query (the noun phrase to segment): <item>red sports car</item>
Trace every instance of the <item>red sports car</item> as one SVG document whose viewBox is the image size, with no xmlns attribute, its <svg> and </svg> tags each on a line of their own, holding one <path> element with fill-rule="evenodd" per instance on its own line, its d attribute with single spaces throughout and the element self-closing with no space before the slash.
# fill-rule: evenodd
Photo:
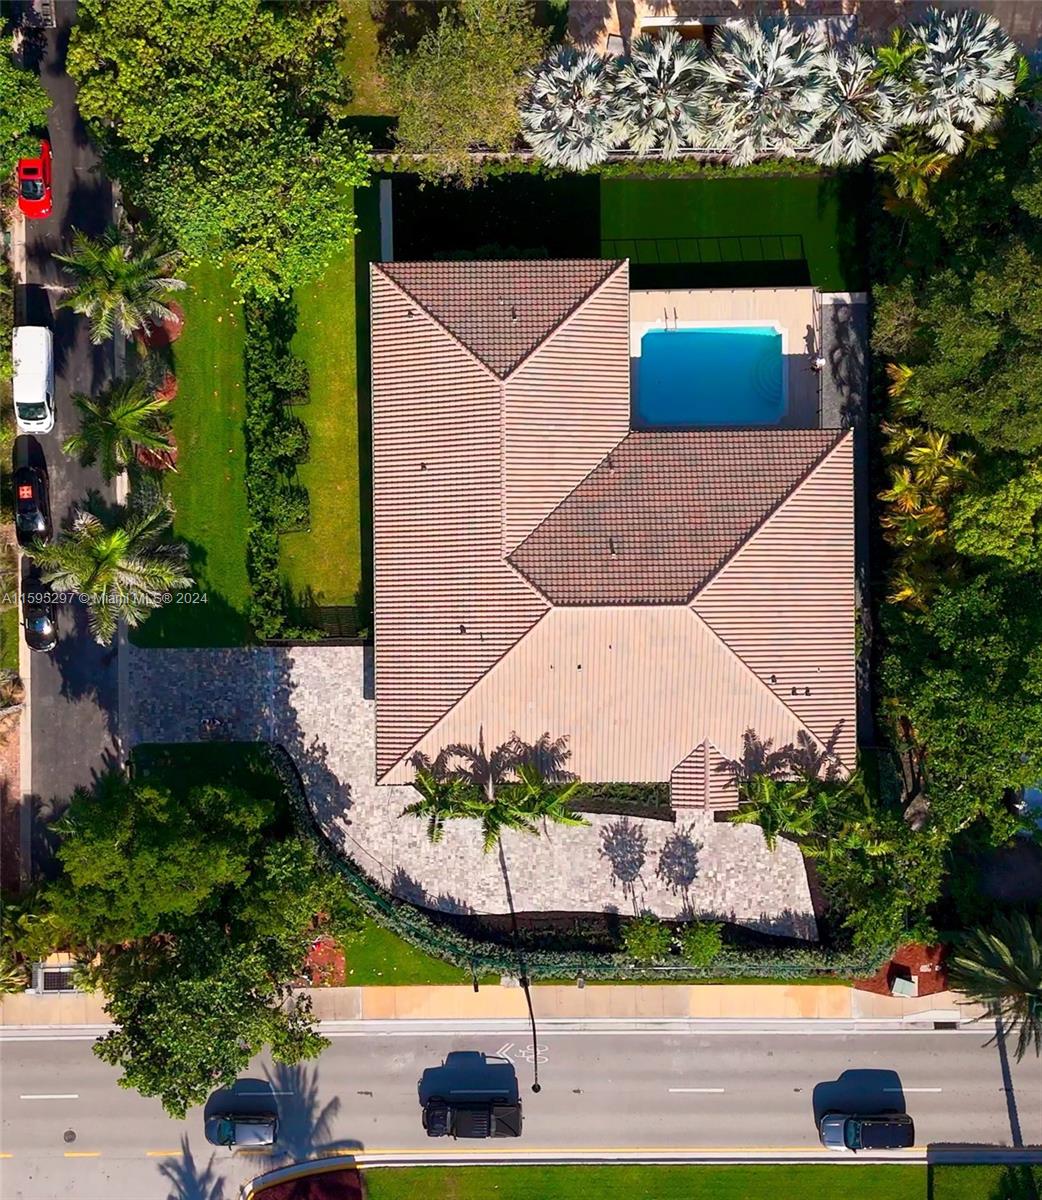
<svg viewBox="0 0 1042 1200">
<path fill-rule="evenodd" d="M 20 159 L 17 168 L 18 192 L 18 203 L 20 211 L 28 218 L 45 218 L 51 215 L 52 207 L 52 160 L 50 144 L 48 140 L 41 140 L 39 157 Z"/>
</svg>

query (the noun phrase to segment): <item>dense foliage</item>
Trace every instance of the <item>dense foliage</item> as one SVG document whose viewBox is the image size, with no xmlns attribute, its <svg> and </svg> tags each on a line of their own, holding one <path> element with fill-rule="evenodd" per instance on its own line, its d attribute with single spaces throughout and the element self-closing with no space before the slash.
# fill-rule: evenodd
<svg viewBox="0 0 1042 1200">
<path fill-rule="evenodd" d="M 461 0 L 460 5 L 443 7 L 436 28 L 428 32 L 414 49 L 394 53 L 388 60 L 389 83 L 399 117 L 395 141 L 403 153 L 422 156 L 417 163 L 420 174 L 429 177 L 451 174 L 470 179 L 477 168 L 469 152 L 476 147 L 503 153 L 512 150 L 520 128 L 518 103 L 524 84 L 524 71 L 538 61 L 544 50 L 544 36 L 532 23 L 531 6 L 520 0 Z"/>
<path fill-rule="evenodd" d="M 36 75 L 16 63 L 6 46 L 0 53 L 0 178 L 6 178 L 12 174 L 19 158 L 38 155 L 40 147 L 38 135 L 45 131 L 50 100 Z"/>
<path fill-rule="evenodd" d="M 69 48 L 68 70 L 79 85 L 79 108 L 94 138 L 104 149 L 107 168 L 121 181 L 132 202 L 148 211 L 168 238 L 191 256 L 222 255 L 233 265 L 239 290 L 270 297 L 317 278 L 337 253 L 347 248 L 354 232 L 349 189 L 368 178 L 368 151 L 338 119 L 351 94 L 340 72 L 346 20 L 339 4 L 271 4 L 258 0 L 83 0 Z"/>
<path fill-rule="evenodd" d="M 69 948 L 89 962 L 89 982 L 103 990 L 116 1028 L 95 1045 L 98 1056 L 123 1070 L 121 1084 L 160 1098 L 168 1112 L 180 1117 L 217 1087 L 231 1083 L 255 1054 L 268 1045 L 276 1060 L 293 1063 L 316 1055 L 326 1043 L 315 1031 L 306 1002 L 287 1003 L 290 983 L 299 976 L 320 913 L 328 930 L 345 935 L 357 921 L 342 884 L 324 870 L 311 844 L 294 836 L 280 790 L 259 767 L 237 782 L 202 783 L 106 775 L 92 791 L 79 790 L 59 827 L 61 875 L 37 898 L 35 920 L 23 922 L 12 938 L 15 949 L 32 957 L 55 947 Z"/>
</svg>

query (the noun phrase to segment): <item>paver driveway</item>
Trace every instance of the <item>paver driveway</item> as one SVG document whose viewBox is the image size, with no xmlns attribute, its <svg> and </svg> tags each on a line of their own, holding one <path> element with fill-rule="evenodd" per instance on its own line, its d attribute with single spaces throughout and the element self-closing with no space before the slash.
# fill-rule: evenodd
<svg viewBox="0 0 1042 1200">
<path fill-rule="evenodd" d="M 197 741 L 212 718 L 219 718 L 221 736 L 236 740 L 269 740 L 283 745 L 296 760 L 315 812 L 331 837 L 371 875 L 401 896 L 444 911 L 507 912 L 510 907 L 497 854 L 483 855 L 476 822 L 451 822 L 441 844 L 428 843 L 423 822 L 399 816 L 416 794 L 411 787 L 375 785 L 374 720 L 370 655 L 360 647 L 322 647 L 165 650 L 130 647 L 123 725 L 130 743 Z M 769 852 L 758 827 L 715 823 L 711 814 L 696 813 L 677 822 L 590 814 L 590 828 L 552 828 L 539 838 L 507 832 L 502 841 L 516 911 L 654 911 L 662 916 L 711 915 L 779 933 L 813 938 L 816 931 L 804 866 L 798 848 L 785 841 Z"/>
</svg>

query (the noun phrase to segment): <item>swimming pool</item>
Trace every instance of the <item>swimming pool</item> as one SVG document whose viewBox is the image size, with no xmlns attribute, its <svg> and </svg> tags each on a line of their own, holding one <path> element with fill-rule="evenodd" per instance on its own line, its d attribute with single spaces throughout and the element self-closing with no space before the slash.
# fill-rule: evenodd
<svg viewBox="0 0 1042 1200">
<path fill-rule="evenodd" d="M 650 330 L 643 334 L 633 405 L 633 423 L 635 428 L 721 426 L 758 426 L 778 424 L 785 411 L 782 335 L 775 327 L 738 327 Z"/>
</svg>

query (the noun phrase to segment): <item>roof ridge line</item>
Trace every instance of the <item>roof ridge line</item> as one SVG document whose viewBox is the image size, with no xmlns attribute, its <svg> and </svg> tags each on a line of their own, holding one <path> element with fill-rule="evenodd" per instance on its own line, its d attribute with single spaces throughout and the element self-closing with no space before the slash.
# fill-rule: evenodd
<svg viewBox="0 0 1042 1200">
<path fill-rule="evenodd" d="M 708 578 L 694 588 L 683 603 L 689 606 L 693 605 L 699 596 L 714 583 L 742 549 L 753 540 L 809 480 L 852 432 L 848 429 L 839 431 L 831 443 L 793 484 L 745 535 Z M 820 432 L 814 429 L 802 432 Z"/>
<path fill-rule="evenodd" d="M 501 377 L 504 383 L 508 380 L 540 350 L 545 346 L 549 339 L 561 330 L 593 296 L 613 280 L 622 269 L 628 265 L 628 260 L 603 260 L 614 262 L 614 266 L 600 282 L 596 284 L 579 299 L 568 312 L 564 314 L 528 352 Z M 560 262 L 587 262 L 601 260 L 578 259 L 563 259 L 559 260 L 542 260 Z"/>
<path fill-rule="evenodd" d="M 379 272 L 380 276 L 406 300 L 416 305 L 438 329 L 451 339 L 472 361 L 501 385 L 504 379 L 496 372 L 455 334 L 417 297 L 408 289 L 390 276 L 382 269 L 383 263 L 371 263 L 371 268 Z"/>
</svg>

